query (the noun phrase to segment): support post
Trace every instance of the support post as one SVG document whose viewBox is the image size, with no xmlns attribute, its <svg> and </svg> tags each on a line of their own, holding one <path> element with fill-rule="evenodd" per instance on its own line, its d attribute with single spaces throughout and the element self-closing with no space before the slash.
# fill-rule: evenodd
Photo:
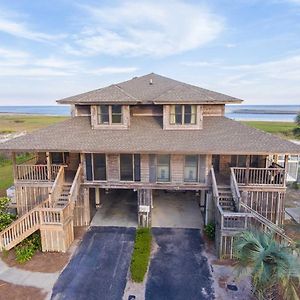
<svg viewBox="0 0 300 300">
<path fill-rule="evenodd" d="M 12 152 L 12 158 L 13 170 L 14 182 L 16 181 L 17 177 L 17 173 L 16 158 L 16 153 L 14 152 Z"/>
<path fill-rule="evenodd" d="M 288 168 L 288 164 L 289 156 L 287 153 L 284 158 L 284 172 L 285 170 L 284 179 L 284 187 L 286 184 L 287 176 Z"/>
<path fill-rule="evenodd" d="M 247 155 L 246 158 L 246 164 L 245 179 L 245 184 L 248 185 L 249 181 L 249 175 L 250 159 L 250 155 Z"/>
<path fill-rule="evenodd" d="M 90 221 L 90 210 L 89 193 L 89 188 L 84 188 L 84 192 L 83 190 L 84 196 L 84 223 L 85 225 L 89 225 Z"/>
<path fill-rule="evenodd" d="M 53 180 L 52 179 L 51 168 L 50 153 L 48 152 L 46 152 L 47 169 L 47 176 L 49 181 Z"/>
<path fill-rule="evenodd" d="M 100 200 L 101 202 L 100 197 L 100 188 L 97 188 L 96 186 L 95 191 L 95 200 L 96 208 L 99 208 L 100 206 Z"/>
</svg>

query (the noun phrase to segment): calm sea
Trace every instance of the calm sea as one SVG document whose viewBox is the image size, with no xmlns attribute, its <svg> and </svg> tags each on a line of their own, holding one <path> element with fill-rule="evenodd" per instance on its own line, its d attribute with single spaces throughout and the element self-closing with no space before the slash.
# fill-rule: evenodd
<svg viewBox="0 0 300 300">
<path fill-rule="evenodd" d="M 227 117 L 237 120 L 250 120 L 273 121 L 282 121 L 293 122 L 297 114 L 300 110 L 300 105 L 228 105 L 225 112 Z M 70 106 L 56 105 L 58 106 L 0 106 L 0 113 L 25 114 L 50 115 L 66 116 L 70 115 Z"/>
</svg>

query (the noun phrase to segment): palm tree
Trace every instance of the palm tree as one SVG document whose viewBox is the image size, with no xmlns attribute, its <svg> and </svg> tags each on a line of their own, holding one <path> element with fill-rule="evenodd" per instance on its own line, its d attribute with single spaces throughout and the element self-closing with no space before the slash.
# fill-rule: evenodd
<svg viewBox="0 0 300 300">
<path fill-rule="evenodd" d="M 281 295 L 284 300 L 299 300 L 298 291 L 300 280 L 300 268 L 299 257 L 293 254 L 293 252 L 291 248 L 276 241 L 272 234 L 253 231 L 246 231 L 237 236 L 234 245 L 235 254 L 237 259 L 237 266 L 239 273 L 250 273 L 254 290 L 254 294 L 261 298 L 270 299 L 274 299 L 274 296 Z"/>
</svg>

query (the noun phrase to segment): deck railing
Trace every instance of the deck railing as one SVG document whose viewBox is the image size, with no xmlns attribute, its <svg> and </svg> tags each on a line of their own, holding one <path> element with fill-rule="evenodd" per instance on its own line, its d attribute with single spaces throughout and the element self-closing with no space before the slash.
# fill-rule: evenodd
<svg viewBox="0 0 300 300">
<path fill-rule="evenodd" d="M 271 185 L 279 187 L 285 187 L 285 170 L 282 168 L 241 168 L 233 167 L 235 168 L 231 168 L 233 171 L 238 185 L 260 185 L 258 186 L 267 185 Z"/>
<path fill-rule="evenodd" d="M 16 172 L 15 179 L 21 181 L 43 181 L 45 182 L 50 181 L 54 181 L 59 170 L 61 166 L 62 165 L 51 165 L 50 168 L 50 172 L 48 172 L 48 166 L 46 165 L 36 165 L 26 164 L 22 164 L 20 165 L 16 165 Z"/>
</svg>

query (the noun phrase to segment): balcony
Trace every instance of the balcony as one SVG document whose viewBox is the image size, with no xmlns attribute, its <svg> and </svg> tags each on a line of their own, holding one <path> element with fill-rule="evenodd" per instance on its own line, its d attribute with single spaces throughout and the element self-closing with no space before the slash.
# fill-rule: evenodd
<svg viewBox="0 0 300 300">
<path fill-rule="evenodd" d="M 232 169 L 236 179 L 238 186 L 261 186 L 286 187 L 286 173 L 284 168 L 240 168 L 234 167 Z"/>
</svg>

